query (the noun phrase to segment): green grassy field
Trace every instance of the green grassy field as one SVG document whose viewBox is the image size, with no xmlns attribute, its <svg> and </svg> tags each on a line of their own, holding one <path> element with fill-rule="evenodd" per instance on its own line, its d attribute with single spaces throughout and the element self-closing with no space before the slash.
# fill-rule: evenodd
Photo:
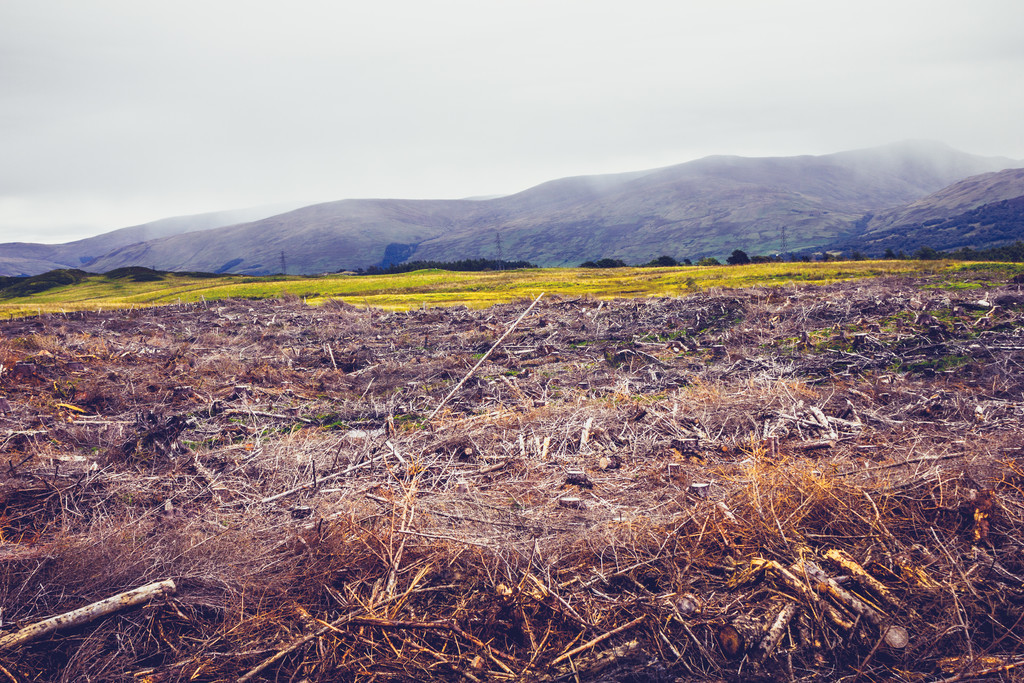
<svg viewBox="0 0 1024 683">
<path fill-rule="evenodd" d="M 185 274 L 164 274 L 161 279 L 141 282 L 101 275 L 90 276 L 77 283 L 58 286 L 26 296 L 0 298 L 0 317 L 15 317 L 40 313 L 119 309 L 230 298 L 252 298 L 299 297 L 314 305 L 335 298 L 354 305 L 400 310 L 415 307 L 461 305 L 480 307 L 544 294 L 570 296 L 588 295 L 603 298 L 679 295 L 715 287 L 727 288 L 794 283 L 821 284 L 842 280 L 890 275 L 940 275 L 939 282 L 952 287 L 976 286 L 980 280 L 1004 280 L 1024 271 L 1021 264 L 986 264 L 945 261 L 842 261 L 756 264 L 741 266 L 593 269 L 566 268 L 479 272 L 419 271 L 397 275 L 361 276 L 338 274 L 310 277 L 272 276 L 259 278 L 238 276 L 199 277 Z"/>
</svg>

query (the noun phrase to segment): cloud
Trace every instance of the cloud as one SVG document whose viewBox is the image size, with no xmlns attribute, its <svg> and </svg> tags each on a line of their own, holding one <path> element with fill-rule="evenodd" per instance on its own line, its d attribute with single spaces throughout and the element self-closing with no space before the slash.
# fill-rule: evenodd
<svg viewBox="0 0 1024 683">
<path fill-rule="evenodd" d="M 8 2 L 0 14 L 0 241 L 29 226 L 58 225 L 113 229 L 130 215 L 138 222 L 171 215 L 296 199 L 329 200 L 355 196 L 451 197 L 514 191 L 561 175 L 621 171 L 676 163 L 715 152 L 752 155 L 822 153 L 922 137 L 939 139 L 970 152 L 1024 157 L 1019 122 L 1024 111 L 1024 94 L 1016 86 L 1024 61 L 1019 32 L 1024 6 L 1014 0 L 825 3 L 805 1 L 698 3 L 639 1 L 628 6 L 603 0 L 505 3 L 470 1 L 343 3 L 302 0 L 294 3 L 184 0 L 168 5 L 121 0 L 54 1 L 44 3 Z"/>
</svg>

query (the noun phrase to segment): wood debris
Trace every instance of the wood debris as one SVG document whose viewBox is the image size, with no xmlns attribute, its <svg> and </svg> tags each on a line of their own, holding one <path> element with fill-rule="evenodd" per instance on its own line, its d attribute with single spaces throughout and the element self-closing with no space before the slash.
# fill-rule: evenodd
<svg viewBox="0 0 1024 683">
<path fill-rule="evenodd" d="M 392 313 L 331 303 L 315 309 L 291 299 L 218 301 L 121 312 L 63 314 L 0 322 L 0 560 L 3 564 L 0 643 L 18 642 L 4 652 L 0 675 L 13 680 L 684 680 L 960 680 L 1018 673 L 1024 654 L 1019 631 L 1024 580 L 1024 453 L 1019 440 L 1024 417 L 1024 294 L 1006 277 L 967 290 L 944 281 L 890 278 L 813 287 L 789 285 L 629 301 L 539 297 L 483 310 L 426 308 Z M 176 585 L 134 611 L 116 612 L 26 641 L 17 635 L 46 619 L 165 577 Z"/>
</svg>

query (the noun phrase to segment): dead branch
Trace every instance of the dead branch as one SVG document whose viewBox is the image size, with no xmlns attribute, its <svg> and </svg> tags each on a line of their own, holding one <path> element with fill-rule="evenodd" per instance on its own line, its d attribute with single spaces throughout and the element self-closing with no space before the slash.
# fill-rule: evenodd
<svg viewBox="0 0 1024 683">
<path fill-rule="evenodd" d="M 974 671 L 968 670 L 947 678 L 936 681 L 936 683 L 956 683 L 961 681 L 989 676 L 1010 671 L 1024 666 L 1024 659 L 1017 659 L 1017 660 L 996 666 L 989 667 Z"/>
<path fill-rule="evenodd" d="M 507 674 L 515 675 L 514 671 L 498 658 L 496 652 L 484 642 L 462 629 L 453 621 L 420 622 L 404 620 L 382 619 L 366 617 L 359 617 L 352 620 L 352 623 L 380 628 L 446 631 L 453 633 L 465 639 L 484 652 L 488 657 L 493 662 Z"/>
<path fill-rule="evenodd" d="M 340 472 L 335 473 L 317 478 L 316 481 L 309 481 L 285 491 L 269 496 L 265 497 L 258 502 L 261 504 L 270 503 L 296 493 L 345 476 L 360 468 L 367 467 L 385 458 L 388 454 L 383 454 L 373 459 L 352 465 Z"/>
<path fill-rule="evenodd" d="M 435 408 L 428 418 L 428 422 L 432 420 L 446 403 L 450 400 L 483 363 L 488 359 L 493 352 L 516 327 L 536 305 L 544 295 L 543 291 L 530 305 L 506 330 L 490 348 L 440 403 Z"/>
<path fill-rule="evenodd" d="M 359 610 L 336 619 L 329 623 L 325 623 L 321 628 L 311 633 L 296 638 L 285 647 L 250 670 L 242 676 L 236 679 L 236 683 L 246 683 L 280 660 L 309 642 L 324 635 L 330 631 L 337 631 L 339 627 L 349 622 L 363 611 Z"/>
<path fill-rule="evenodd" d="M 636 626 L 641 623 L 646 619 L 646 615 L 642 615 L 608 632 L 564 653 L 551 662 L 551 666 L 556 666 L 567 659 L 580 653 L 590 649 L 604 641 L 616 635 Z"/>
</svg>

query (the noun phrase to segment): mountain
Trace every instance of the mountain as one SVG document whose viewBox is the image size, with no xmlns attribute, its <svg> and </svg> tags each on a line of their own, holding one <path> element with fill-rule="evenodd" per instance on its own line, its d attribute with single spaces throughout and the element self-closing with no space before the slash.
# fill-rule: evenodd
<svg viewBox="0 0 1024 683">
<path fill-rule="evenodd" d="M 758 158 L 714 156 L 665 168 L 621 174 L 567 178 L 551 181 L 512 195 L 487 199 L 453 200 L 358 199 L 314 205 L 251 222 L 120 245 L 80 266 L 98 272 L 136 264 L 167 270 L 196 270 L 253 274 L 327 272 L 411 260 L 449 261 L 470 258 L 524 259 L 545 266 L 576 265 L 583 261 L 611 257 L 638 264 L 663 254 L 681 258 L 722 257 L 737 248 L 756 254 L 820 248 L 863 227 L 864 216 L 911 203 L 964 178 L 1023 164 L 1009 159 L 970 155 L 934 142 L 906 142 L 874 148 L 817 156 Z"/>
<path fill-rule="evenodd" d="M 637 264 L 664 253 L 674 257 L 725 256 L 737 247 L 757 254 L 813 248 L 834 239 L 867 212 L 912 201 L 965 176 L 1015 164 L 1012 160 L 975 157 L 935 143 L 915 142 L 817 157 L 749 158 L 716 156 L 647 173 L 596 188 L 587 187 L 591 178 L 559 180 L 490 203 L 491 212 L 479 216 L 475 224 L 419 244 L 412 258 L 444 261 L 453 254 L 493 256 L 494 231 L 500 229 L 504 253 L 547 265 L 573 264 L 608 256 Z M 538 198 L 547 200 L 542 211 L 522 211 L 519 207 L 539 205 Z"/>
<path fill-rule="evenodd" d="M 197 234 L 181 235 L 125 246 L 89 263 L 87 270 L 103 272 L 129 264 L 153 264 L 161 270 L 224 272 L 258 275 L 286 271 L 290 273 L 315 273 L 370 266 L 382 260 L 389 245 L 416 244 L 452 229 L 454 221 L 464 220 L 477 202 L 464 200 L 344 200 L 306 207 L 258 221 L 210 230 Z M 409 252 L 400 250 L 402 261 Z M 286 267 L 280 267 L 283 253 Z"/>
<path fill-rule="evenodd" d="M 1024 167 L 969 177 L 911 203 L 866 216 L 855 229 L 831 247 L 840 250 L 856 249 L 869 254 L 881 253 L 887 249 L 909 253 L 923 246 L 945 251 L 968 247 L 976 249 L 993 247 L 1024 239 Z"/>
<path fill-rule="evenodd" d="M 276 205 L 168 218 L 144 224 L 119 229 L 92 237 L 61 244 L 13 243 L 0 243 L 0 276 L 11 275 L 32 275 L 54 269 L 81 268 L 95 259 L 123 246 L 174 235 L 208 230 L 213 228 L 260 219 L 295 207 L 288 205 Z"/>
</svg>

